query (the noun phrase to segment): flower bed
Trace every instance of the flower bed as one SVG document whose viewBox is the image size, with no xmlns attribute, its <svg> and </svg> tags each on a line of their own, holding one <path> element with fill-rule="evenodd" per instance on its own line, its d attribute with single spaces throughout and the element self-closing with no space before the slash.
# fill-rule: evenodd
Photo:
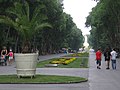
<svg viewBox="0 0 120 90">
<path fill-rule="evenodd" d="M 56 59 L 50 62 L 52 64 L 62 64 L 66 65 L 74 61 L 76 58 L 60 58 Z"/>
<path fill-rule="evenodd" d="M 57 64 L 58 66 L 57 66 L 58 68 L 88 68 L 88 57 L 85 58 L 75 58 L 75 60 L 72 62 L 66 65 L 61 63 L 61 64 Z M 58 58 L 53 58 L 53 59 L 45 60 L 45 61 L 41 61 L 37 64 L 37 68 L 43 68 L 46 67 L 47 64 L 51 64 L 52 65 L 52 63 L 51 62 L 59 59 Z M 73 58 L 73 57 L 69 57 L 69 58 Z M 65 57 L 63 57 L 63 60 Z M 66 57 L 67 58 L 67 57 Z M 60 59 L 60 58 L 59 58 Z M 53 65 L 54 65 L 54 64 Z"/>
</svg>

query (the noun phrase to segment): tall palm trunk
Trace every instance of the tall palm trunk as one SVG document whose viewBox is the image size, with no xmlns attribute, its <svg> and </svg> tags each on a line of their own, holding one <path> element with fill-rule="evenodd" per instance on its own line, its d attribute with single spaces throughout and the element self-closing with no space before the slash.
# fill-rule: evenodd
<svg viewBox="0 0 120 90">
<path fill-rule="evenodd" d="M 23 42 L 22 49 L 22 53 L 30 53 L 31 51 L 31 44 L 29 40 L 25 40 L 27 41 Z"/>
</svg>

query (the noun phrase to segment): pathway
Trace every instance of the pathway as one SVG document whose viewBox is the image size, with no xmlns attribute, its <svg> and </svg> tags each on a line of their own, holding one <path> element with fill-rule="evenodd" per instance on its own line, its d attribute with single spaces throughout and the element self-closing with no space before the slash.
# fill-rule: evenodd
<svg viewBox="0 0 120 90">
<path fill-rule="evenodd" d="M 102 67 L 99 71 L 99 69 L 96 69 L 95 60 L 95 53 L 90 53 L 89 61 L 89 69 L 75 68 L 37 68 L 37 73 L 43 74 L 56 75 L 61 75 L 76 76 L 85 77 L 89 79 L 89 81 L 87 82 L 82 83 L 68 84 L 0 84 L 0 90 L 23 90 L 21 89 L 30 90 L 120 90 L 120 84 L 119 86 L 120 80 L 120 59 L 117 60 L 117 70 L 111 70 L 113 69 L 107 70 L 106 71 L 105 66 L 104 57 L 102 63 Z M 16 73 L 14 64 L 13 66 L 0 66 L 0 74 L 14 74 Z M 42 56 L 40 60 L 43 60 L 47 58 L 51 58 L 56 57 L 56 55 L 50 55 L 46 56 Z M 60 56 L 58 55 L 57 55 L 58 58 Z"/>
<path fill-rule="evenodd" d="M 106 64 L 105 66 L 104 56 L 102 59 L 102 68 L 100 69 L 96 69 L 95 60 L 95 54 L 93 53 L 94 54 L 90 54 L 90 55 L 89 59 L 90 57 L 90 61 L 89 76 L 89 80 L 90 90 L 120 90 L 120 59 L 117 60 L 117 69 L 115 70 L 109 69 L 111 70 L 106 70 Z"/>
</svg>

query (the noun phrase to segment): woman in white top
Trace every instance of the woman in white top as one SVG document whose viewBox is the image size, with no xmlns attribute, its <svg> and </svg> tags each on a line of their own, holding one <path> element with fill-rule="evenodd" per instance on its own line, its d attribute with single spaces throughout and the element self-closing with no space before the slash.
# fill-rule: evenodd
<svg viewBox="0 0 120 90">
<path fill-rule="evenodd" d="M 111 57 L 112 65 L 112 69 L 116 69 L 116 58 L 117 54 L 114 48 L 111 53 Z"/>
</svg>

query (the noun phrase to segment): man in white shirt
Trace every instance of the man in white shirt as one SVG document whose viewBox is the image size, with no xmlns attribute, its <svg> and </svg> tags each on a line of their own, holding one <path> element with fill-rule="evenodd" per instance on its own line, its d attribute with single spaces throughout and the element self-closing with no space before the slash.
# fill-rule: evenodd
<svg viewBox="0 0 120 90">
<path fill-rule="evenodd" d="M 116 69 L 116 58 L 117 54 L 114 48 L 111 53 L 111 57 L 112 65 L 112 69 Z"/>
</svg>

